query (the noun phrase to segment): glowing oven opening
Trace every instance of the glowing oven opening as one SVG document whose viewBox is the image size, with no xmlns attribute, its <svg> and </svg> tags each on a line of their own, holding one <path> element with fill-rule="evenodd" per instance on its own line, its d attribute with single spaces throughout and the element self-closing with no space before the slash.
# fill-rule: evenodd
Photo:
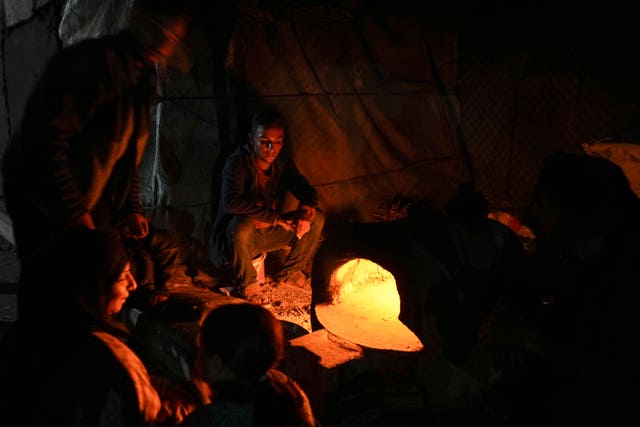
<svg viewBox="0 0 640 427">
<path fill-rule="evenodd" d="M 333 334 L 365 347 L 388 350 L 413 352 L 423 350 L 423 345 L 413 332 L 398 320 L 400 309 L 400 300 L 394 276 L 388 271 L 370 260 L 358 258 L 350 260 L 338 268 L 331 274 L 329 288 L 332 300 L 328 303 L 316 305 L 315 309 L 319 322 Z"/>
</svg>

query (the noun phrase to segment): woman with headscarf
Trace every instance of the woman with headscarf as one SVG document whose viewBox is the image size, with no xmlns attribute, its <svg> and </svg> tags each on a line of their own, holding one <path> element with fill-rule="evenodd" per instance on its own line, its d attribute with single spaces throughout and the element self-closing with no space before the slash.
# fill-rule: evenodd
<svg viewBox="0 0 640 427">
<path fill-rule="evenodd" d="M 7 396 L 0 399 L 1 413 L 10 418 L 7 425 L 26 426 L 36 425 L 81 426 L 87 425 L 132 426 L 150 425 L 159 411 L 160 401 L 142 362 L 126 344 L 127 329 L 116 317 L 129 295 L 138 286 L 131 274 L 127 252 L 116 234 L 80 227 L 66 230 L 47 243 L 37 254 L 39 268 L 25 271 L 27 281 L 40 281 L 44 291 L 34 315 L 17 321 L 3 339 L 0 360 L 0 381 Z"/>
</svg>

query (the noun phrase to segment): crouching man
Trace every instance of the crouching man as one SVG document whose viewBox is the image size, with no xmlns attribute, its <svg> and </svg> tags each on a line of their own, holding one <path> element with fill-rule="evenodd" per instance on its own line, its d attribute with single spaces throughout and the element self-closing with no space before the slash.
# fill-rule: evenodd
<svg viewBox="0 0 640 427">
<path fill-rule="evenodd" d="M 230 264 L 233 271 L 239 296 L 252 301 L 260 290 L 256 272 L 251 260 L 260 254 L 291 246 L 290 251 L 277 278 L 279 282 L 294 282 L 298 285 L 308 277 L 309 272 L 305 270 L 315 254 L 324 224 L 324 214 L 317 208 L 318 196 L 315 190 L 298 170 L 292 160 L 279 155 L 283 147 L 285 136 L 285 120 L 278 112 L 264 111 L 253 116 L 247 144 L 240 146 L 227 158 L 222 174 L 222 184 L 218 212 L 211 239 L 211 260 L 216 267 L 223 268 Z M 298 209 L 288 212 L 282 212 L 284 200 L 288 191 L 299 201 Z"/>
</svg>

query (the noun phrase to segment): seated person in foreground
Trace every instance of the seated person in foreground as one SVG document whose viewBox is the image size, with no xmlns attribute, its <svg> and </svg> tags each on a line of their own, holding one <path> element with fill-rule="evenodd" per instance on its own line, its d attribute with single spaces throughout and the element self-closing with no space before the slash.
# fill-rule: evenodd
<svg viewBox="0 0 640 427">
<path fill-rule="evenodd" d="M 116 234 L 83 227 L 77 227 L 64 231 L 34 255 L 38 270 L 25 270 L 25 280 L 42 281 L 43 299 L 48 303 L 40 305 L 37 318 L 19 319 L 5 335 L 0 346 L 0 383 L 4 390 L 0 399 L 0 409 L 4 415 L 3 426 L 71 425 L 150 426 L 160 409 L 160 398 L 152 386 L 146 368 L 124 341 L 127 335 L 126 327 L 115 319 L 129 295 L 137 286 L 131 272 L 126 250 Z"/>
<path fill-rule="evenodd" d="M 640 377 L 638 334 L 640 320 L 638 279 L 640 275 L 640 201 L 631 188 L 628 178 L 620 167 L 605 159 L 559 152 L 546 157 L 538 176 L 531 206 L 531 215 L 536 221 L 536 250 L 528 272 L 535 285 L 531 287 L 544 297 L 544 308 L 528 316 L 544 335 L 544 353 L 536 362 L 521 369 L 517 382 L 512 380 L 505 393 L 513 407 L 514 419 L 509 425 L 586 426 L 640 426 L 640 415 L 637 410 L 640 394 L 636 379 Z M 531 411 L 531 403 L 534 399 L 536 410 Z"/>
<path fill-rule="evenodd" d="M 231 303 L 214 308 L 206 317 L 198 337 L 195 377 L 207 384 L 211 391 L 210 403 L 191 412 L 180 426 L 189 427 L 216 425 L 235 426 L 316 426 L 317 423 L 306 394 L 292 378 L 274 368 L 284 355 L 284 342 L 282 325 L 268 310 L 260 306 L 246 303 Z"/>
<path fill-rule="evenodd" d="M 226 264 L 231 263 L 237 284 L 238 296 L 251 300 L 257 293 L 261 284 L 257 282 L 257 274 L 251 260 L 262 253 L 291 246 L 291 250 L 283 263 L 283 267 L 277 279 L 281 282 L 304 281 L 307 275 L 304 270 L 315 254 L 324 224 L 324 216 L 317 206 L 318 200 L 317 193 L 304 176 L 300 173 L 291 159 L 279 156 L 285 137 L 285 120 L 279 113 L 268 111 L 253 115 L 248 143 L 237 148 L 226 161 L 222 175 L 222 183 L 219 208 L 212 235 L 211 246 L 211 259 L 216 268 L 224 268 Z M 281 211 L 285 196 L 288 191 L 300 202 L 297 210 L 285 213 Z"/>
</svg>

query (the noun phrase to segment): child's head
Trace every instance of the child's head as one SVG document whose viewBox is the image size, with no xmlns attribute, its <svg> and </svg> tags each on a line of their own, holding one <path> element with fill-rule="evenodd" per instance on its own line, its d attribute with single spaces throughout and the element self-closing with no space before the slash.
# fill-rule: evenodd
<svg viewBox="0 0 640 427">
<path fill-rule="evenodd" d="M 279 320 L 268 310 L 260 306 L 246 303 L 233 303 L 216 307 L 205 317 L 199 337 L 199 356 L 204 380 L 210 383 L 228 379 L 229 372 L 239 380 L 256 381 L 262 377 L 282 359 L 284 350 L 284 342 L 282 326 Z"/>
</svg>

